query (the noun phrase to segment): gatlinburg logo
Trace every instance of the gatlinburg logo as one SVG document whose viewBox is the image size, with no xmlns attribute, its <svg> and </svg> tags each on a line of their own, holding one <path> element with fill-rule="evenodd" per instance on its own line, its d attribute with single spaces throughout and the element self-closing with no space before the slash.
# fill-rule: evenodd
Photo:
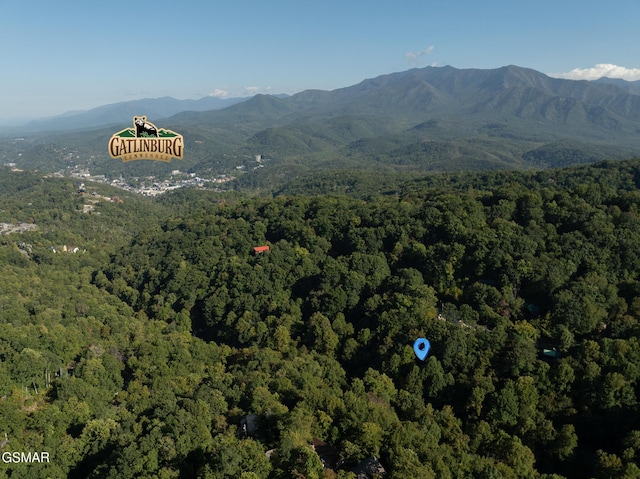
<svg viewBox="0 0 640 479">
<path fill-rule="evenodd" d="M 125 162 L 133 160 L 157 160 L 170 162 L 172 158 L 183 159 L 184 141 L 183 136 L 173 131 L 158 127 L 147 121 L 147 116 L 133 116 L 133 128 L 128 128 L 114 134 L 110 139 L 108 148 L 110 156 L 115 159 L 121 159 Z"/>
</svg>

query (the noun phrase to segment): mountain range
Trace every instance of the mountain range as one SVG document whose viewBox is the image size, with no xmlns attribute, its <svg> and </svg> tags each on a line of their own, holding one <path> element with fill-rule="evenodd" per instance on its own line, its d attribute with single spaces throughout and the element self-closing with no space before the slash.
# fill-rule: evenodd
<svg viewBox="0 0 640 479">
<path fill-rule="evenodd" d="M 155 118 L 165 118 L 184 111 L 203 111 L 221 109 L 246 100 L 246 97 L 228 98 L 220 98 L 209 96 L 198 99 L 178 99 L 168 97 L 140 99 L 109 104 L 83 111 L 71 111 L 55 116 L 31 120 L 22 126 L 4 127 L 5 130 L 16 132 L 36 132 L 57 131 L 92 128 L 121 123 L 123 118 L 132 117 L 142 111 L 145 115 Z"/>
<path fill-rule="evenodd" d="M 222 108 L 197 111 L 193 104 L 177 104 L 178 100 L 161 98 L 158 104 L 127 102 L 85 112 L 98 124 L 102 113 L 112 124 L 116 113 L 121 115 L 120 124 L 129 124 L 133 115 L 145 115 L 162 126 L 184 134 L 186 143 L 185 166 L 193 171 L 222 171 L 259 154 L 271 159 L 270 174 L 287 175 L 340 167 L 433 171 L 469 169 L 534 168 L 625 158 L 640 155 L 640 83 L 609 79 L 582 81 L 553 78 L 532 69 L 510 66 L 494 69 L 459 69 L 446 66 L 421 68 L 375 77 L 351 86 L 330 91 L 308 90 L 289 96 L 257 95 Z M 113 128 L 98 128 L 87 132 L 70 131 L 41 138 L 47 145 L 59 141 L 74 144 L 81 153 L 92 153 L 95 164 L 120 171 L 108 157 L 105 146 Z M 27 147 L 19 159 L 27 166 L 43 166 L 41 148 L 36 162 Z M 69 117 L 56 119 L 59 131 L 73 123 Z M 174 106 L 189 109 L 172 115 Z M 91 126 L 88 115 L 84 117 L 83 127 Z M 264 170 L 254 174 L 267 175 Z"/>
</svg>

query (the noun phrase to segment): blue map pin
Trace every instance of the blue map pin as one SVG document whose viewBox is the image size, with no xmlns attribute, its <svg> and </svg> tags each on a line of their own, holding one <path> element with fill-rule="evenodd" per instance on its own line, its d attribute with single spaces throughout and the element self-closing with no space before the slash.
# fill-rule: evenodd
<svg viewBox="0 0 640 479">
<path fill-rule="evenodd" d="M 424 361 L 427 356 L 430 349 L 430 343 L 427 339 L 423 338 L 418 338 L 414 343 L 413 348 L 416 355 L 421 361 Z"/>
</svg>

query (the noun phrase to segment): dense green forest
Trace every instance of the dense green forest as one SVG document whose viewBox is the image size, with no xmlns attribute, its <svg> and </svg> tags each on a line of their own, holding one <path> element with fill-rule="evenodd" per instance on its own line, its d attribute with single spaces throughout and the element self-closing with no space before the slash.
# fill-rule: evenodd
<svg viewBox="0 0 640 479">
<path fill-rule="evenodd" d="M 302 179 L 267 197 L 225 196 L 204 191 L 180 190 L 153 201 L 91 184 L 83 194 L 72 181 L 4 171 L 0 178 L 0 223 L 34 223 L 37 229 L 0 235 L 0 377 L 3 451 L 48 451 L 51 461 L 37 464 L 0 463 L 0 477 L 300 479 L 355 478 L 362 461 L 375 457 L 386 471 L 385 478 L 581 478 L 640 477 L 639 371 L 640 367 L 640 159 L 539 172 L 496 172 L 385 178 L 346 172 Z M 419 337 L 429 338 L 432 349 L 424 362 L 417 359 L 411 345 Z M 254 253 L 259 245 L 269 245 L 269 252 Z"/>
</svg>

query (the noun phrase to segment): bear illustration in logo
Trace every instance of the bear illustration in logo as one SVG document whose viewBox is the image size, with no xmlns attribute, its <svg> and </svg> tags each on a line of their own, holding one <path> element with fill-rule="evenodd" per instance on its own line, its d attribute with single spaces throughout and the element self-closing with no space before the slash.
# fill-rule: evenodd
<svg viewBox="0 0 640 479">
<path fill-rule="evenodd" d="M 151 123 L 146 121 L 148 117 L 144 116 L 137 116 L 132 118 L 135 126 L 137 138 L 148 137 L 158 137 L 158 131 L 156 127 Z"/>
</svg>

